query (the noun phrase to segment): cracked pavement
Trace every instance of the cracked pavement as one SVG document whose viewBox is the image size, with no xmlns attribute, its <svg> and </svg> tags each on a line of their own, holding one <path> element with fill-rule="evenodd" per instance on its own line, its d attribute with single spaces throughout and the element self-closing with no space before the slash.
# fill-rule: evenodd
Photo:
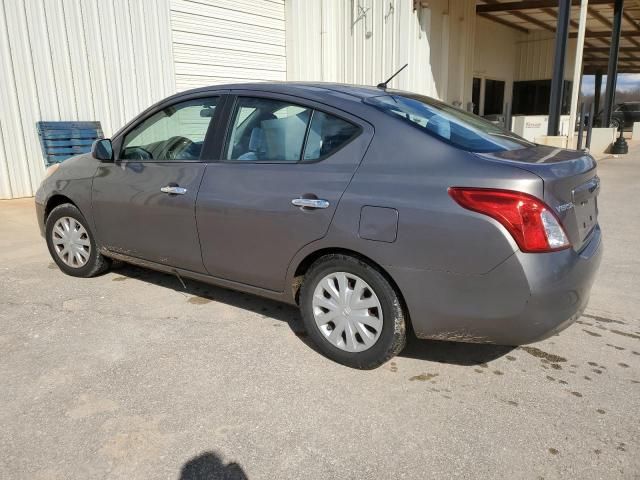
<svg viewBox="0 0 640 480">
<path fill-rule="evenodd" d="M 295 308 L 185 279 L 186 292 L 177 278 L 125 265 L 88 281 L 63 275 L 52 262 L 37 229 L 32 199 L 0 202 L 0 453 L 1 479 L 297 478 L 316 479 L 343 478 L 640 478 L 640 256 L 637 249 L 640 221 L 633 200 L 640 197 L 640 148 L 635 144 L 626 158 L 602 160 L 599 170 L 603 185 L 599 201 L 605 246 L 603 263 L 586 314 L 566 331 L 543 342 L 520 349 L 412 340 L 403 354 L 375 371 L 356 371 L 326 360 L 310 346 Z"/>
</svg>

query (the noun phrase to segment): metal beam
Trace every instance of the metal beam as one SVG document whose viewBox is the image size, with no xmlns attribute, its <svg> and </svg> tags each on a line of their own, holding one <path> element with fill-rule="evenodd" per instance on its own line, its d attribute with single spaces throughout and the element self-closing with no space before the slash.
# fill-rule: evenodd
<svg viewBox="0 0 640 480">
<path fill-rule="evenodd" d="M 614 9 L 614 15 L 611 35 L 611 39 L 608 70 L 607 73 L 607 80 L 602 125 L 606 127 L 610 124 L 613 109 L 615 100 L 616 85 L 617 83 L 619 46 L 621 34 L 622 19 L 623 11 L 623 0 L 615 0 Z"/>
<path fill-rule="evenodd" d="M 556 11 L 552 8 L 543 8 L 542 10 L 546 13 L 552 17 L 557 20 L 557 15 Z M 579 28 L 579 23 L 574 20 L 570 19 L 570 25 L 571 27 L 576 29 L 577 31 Z M 583 46 L 587 47 L 592 48 L 593 44 L 585 41 Z M 587 29 L 586 32 L 588 33 L 591 31 Z"/>
<path fill-rule="evenodd" d="M 598 11 L 594 9 L 590 9 L 590 14 L 608 28 L 610 29 L 612 28 L 612 24 L 610 20 L 602 15 Z M 635 28 L 636 32 L 640 31 L 634 19 L 627 13 L 623 11 L 623 17 L 629 21 Z M 640 42 L 631 36 L 630 38 L 628 38 L 629 42 L 638 47 L 640 47 Z"/>
<path fill-rule="evenodd" d="M 531 0 L 529 1 L 515 1 L 500 3 L 491 3 L 487 2 L 483 5 L 476 5 L 476 13 L 507 12 L 530 10 L 553 7 L 558 7 L 558 0 Z M 613 0 L 590 0 L 591 5 L 611 4 Z M 580 4 L 580 0 L 572 0 L 572 5 L 579 6 Z"/>
<path fill-rule="evenodd" d="M 609 38 L 611 32 L 602 31 L 602 32 L 592 32 L 584 36 L 591 38 Z M 620 36 L 626 38 L 640 37 L 640 32 L 620 32 Z M 579 35 L 575 32 L 569 33 L 569 38 L 575 38 Z"/>
<path fill-rule="evenodd" d="M 533 24 L 543 29 L 553 32 L 555 32 L 554 26 L 546 23 L 535 18 L 525 14 L 519 11 L 510 11 L 511 15 Z M 492 6 L 499 5 L 503 5 L 497 0 L 483 0 L 488 4 Z"/>
<path fill-rule="evenodd" d="M 603 70 L 603 65 L 597 66 L 584 66 L 583 75 L 595 75 Z M 619 66 L 618 70 L 618 74 L 636 73 L 640 73 L 640 66 L 635 66 L 631 67 L 627 66 Z"/>
<path fill-rule="evenodd" d="M 594 114 L 597 118 L 600 110 L 600 103 L 602 84 L 602 73 L 603 72 L 599 71 L 595 73 L 595 87 L 593 104 L 594 106 Z"/>
<path fill-rule="evenodd" d="M 607 53 L 607 55 L 610 51 L 610 47 L 590 47 L 588 51 L 590 53 Z M 620 47 L 619 50 L 621 52 L 636 52 L 640 53 L 640 47 Z"/>
<path fill-rule="evenodd" d="M 608 57 L 584 57 L 584 62 L 587 63 L 594 62 L 592 63 L 607 62 L 608 64 Z M 640 57 L 631 56 L 627 56 L 623 57 L 619 56 L 618 61 L 621 62 L 636 62 L 640 61 Z"/>
<path fill-rule="evenodd" d="M 548 127 L 547 135 L 552 136 L 558 135 L 559 131 L 563 89 L 564 83 L 564 72 L 566 53 L 567 40 L 571 10 L 571 0 L 559 0 L 559 8 L 557 20 L 554 61 L 550 97 Z"/>
<path fill-rule="evenodd" d="M 485 18 L 500 24 L 507 27 L 511 28 L 524 33 L 529 33 L 529 30 L 512 23 L 505 20 L 501 17 L 499 17 L 489 14 L 482 13 L 478 13 L 478 16 Z"/>
<path fill-rule="evenodd" d="M 592 38 L 607 38 L 610 36 L 610 32 L 606 31 L 592 31 L 585 37 Z M 629 38 L 640 37 L 640 32 L 621 32 L 620 36 L 625 38 Z M 575 32 L 570 33 L 570 38 L 577 38 L 577 33 Z"/>
</svg>

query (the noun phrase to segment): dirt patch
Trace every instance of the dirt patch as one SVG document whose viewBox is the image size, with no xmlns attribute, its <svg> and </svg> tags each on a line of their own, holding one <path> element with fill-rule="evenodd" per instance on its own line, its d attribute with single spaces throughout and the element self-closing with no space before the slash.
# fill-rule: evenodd
<svg viewBox="0 0 640 480">
<path fill-rule="evenodd" d="M 543 351 L 535 347 L 525 346 L 520 346 L 519 349 L 524 351 L 529 354 L 537 358 L 544 359 L 554 363 L 561 362 L 566 362 L 567 360 L 560 356 Z"/>
<path fill-rule="evenodd" d="M 597 337 L 601 337 L 602 335 L 595 332 L 590 331 L 585 329 L 583 329 L 583 331 L 592 336 Z"/>
<path fill-rule="evenodd" d="M 585 317 L 590 318 L 597 321 L 607 323 L 613 323 L 625 325 L 625 322 L 604 317 L 593 315 L 584 314 L 581 316 Z"/>
<path fill-rule="evenodd" d="M 640 340 L 640 335 L 632 334 L 633 333 L 628 333 L 613 329 L 611 329 L 610 332 L 611 332 L 618 335 L 624 336 L 635 339 Z"/>
<path fill-rule="evenodd" d="M 207 298 L 195 296 L 188 299 L 188 303 L 196 305 L 201 305 L 206 304 L 212 302 L 212 300 Z"/>
<path fill-rule="evenodd" d="M 428 381 L 440 375 L 437 373 L 422 373 L 422 374 L 414 376 L 409 378 L 410 381 Z"/>
</svg>

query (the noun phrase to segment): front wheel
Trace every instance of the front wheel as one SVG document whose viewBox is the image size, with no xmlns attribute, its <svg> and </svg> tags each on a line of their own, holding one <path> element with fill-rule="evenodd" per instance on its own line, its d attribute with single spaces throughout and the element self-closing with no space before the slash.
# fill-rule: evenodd
<svg viewBox="0 0 640 480">
<path fill-rule="evenodd" d="M 79 277 L 91 277 L 103 272 L 109 267 L 109 260 L 98 252 L 94 238 L 86 220 L 80 211 L 73 204 L 63 204 L 54 208 L 46 219 L 46 240 L 49 251 L 54 261 L 62 271 L 69 275 Z"/>
<path fill-rule="evenodd" d="M 303 281 L 300 293 L 300 307 L 307 332 L 321 351 L 332 360 L 354 368 L 365 369 L 376 368 L 400 352 L 406 344 L 406 321 L 400 298 L 393 287 L 381 272 L 357 258 L 340 254 L 332 254 L 320 258 L 311 266 Z"/>
</svg>

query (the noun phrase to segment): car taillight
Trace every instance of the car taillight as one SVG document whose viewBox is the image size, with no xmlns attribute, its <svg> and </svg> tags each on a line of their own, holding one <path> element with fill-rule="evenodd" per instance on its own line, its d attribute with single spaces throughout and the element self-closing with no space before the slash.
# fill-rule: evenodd
<svg viewBox="0 0 640 480">
<path fill-rule="evenodd" d="M 531 195 L 521 192 L 506 190 L 478 188 L 450 187 L 448 191 L 450 196 L 464 208 L 489 216 L 500 222 L 511 234 L 522 252 L 547 252 L 559 250 L 570 247 L 570 243 L 556 215 L 543 201 Z"/>
</svg>

